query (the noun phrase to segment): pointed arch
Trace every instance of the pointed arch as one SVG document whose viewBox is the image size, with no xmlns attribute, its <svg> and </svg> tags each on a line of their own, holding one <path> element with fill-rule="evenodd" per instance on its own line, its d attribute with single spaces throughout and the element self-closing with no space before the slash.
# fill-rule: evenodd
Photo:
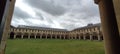
<svg viewBox="0 0 120 54">
<path fill-rule="evenodd" d="M 14 32 L 10 32 L 10 37 L 8 38 L 13 39 L 15 34 Z"/>
</svg>

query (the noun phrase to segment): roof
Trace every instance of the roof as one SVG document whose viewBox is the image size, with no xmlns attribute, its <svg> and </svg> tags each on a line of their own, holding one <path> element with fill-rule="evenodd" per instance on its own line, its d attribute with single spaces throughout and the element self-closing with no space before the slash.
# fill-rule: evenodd
<svg viewBox="0 0 120 54">
<path fill-rule="evenodd" d="M 43 27 L 33 26 L 29 26 L 21 25 L 15 28 L 20 28 L 24 29 L 28 28 L 26 29 L 34 29 L 43 30 L 47 30 L 60 31 L 67 31 L 67 29 L 63 29 L 53 28 Z"/>
<path fill-rule="evenodd" d="M 89 24 L 86 26 L 74 29 L 74 30 L 83 29 L 96 27 L 100 27 L 101 24 L 99 23 L 95 24 Z"/>
<path fill-rule="evenodd" d="M 20 25 L 17 27 L 11 26 L 11 28 L 15 28 L 26 29 L 33 29 L 42 30 L 46 30 L 59 31 L 66 31 L 64 32 L 69 31 L 67 29 L 63 29 L 53 28 L 44 27 L 32 26 Z M 88 25 L 83 27 L 77 28 L 71 31 L 77 30 L 80 29 L 78 30 L 83 29 L 84 29 L 96 27 L 100 27 L 101 24 L 99 23 L 95 24 L 88 24 Z"/>
</svg>

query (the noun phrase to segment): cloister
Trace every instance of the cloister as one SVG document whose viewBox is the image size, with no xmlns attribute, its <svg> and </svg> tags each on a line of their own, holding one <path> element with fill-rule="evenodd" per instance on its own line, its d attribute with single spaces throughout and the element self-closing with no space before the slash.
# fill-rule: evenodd
<svg viewBox="0 0 120 54">
<path fill-rule="evenodd" d="M 94 0 L 96 4 L 97 4 L 99 8 L 101 21 L 102 31 L 103 36 L 104 40 L 105 52 L 105 54 L 120 54 L 120 46 L 119 48 L 120 44 L 120 31 L 119 33 L 120 29 L 120 8 L 119 3 L 120 5 L 120 0 Z M 15 2 L 15 0 L 0 0 L 0 54 L 4 54 L 6 45 L 7 36 L 9 32 L 8 32 L 10 28 L 10 23 L 12 18 Z"/>
<path fill-rule="evenodd" d="M 44 39 L 77 39 L 92 40 L 100 40 L 98 41 L 103 40 L 102 30 L 101 29 L 100 24 L 96 25 L 93 25 L 80 28 L 75 29 L 71 31 L 68 31 L 64 29 L 59 30 L 61 29 L 50 29 L 52 28 L 44 29 L 38 29 L 28 28 L 22 27 L 18 27 L 14 28 L 16 27 L 11 27 L 9 36 L 11 36 L 8 38 L 12 39 L 19 38 L 23 39 L 24 38 L 28 38 L 28 39 L 32 38 L 37 39 L 35 38 Z"/>
</svg>

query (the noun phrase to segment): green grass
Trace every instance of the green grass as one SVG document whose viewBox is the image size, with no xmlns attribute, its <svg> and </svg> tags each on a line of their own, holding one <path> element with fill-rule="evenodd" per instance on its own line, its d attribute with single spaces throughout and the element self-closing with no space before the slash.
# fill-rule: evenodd
<svg viewBox="0 0 120 54">
<path fill-rule="evenodd" d="M 38 39 L 34 40 L 36 39 L 17 39 L 11 40 L 9 39 L 7 43 L 6 52 L 6 54 L 104 54 L 104 49 L 102 40 L 101 42 L 97 41 L 91 41 L 77 40 L 60 40 L 56 39 L 52 40 L 48 39 L 40 39 L 42 40 Z"/>
</svg>

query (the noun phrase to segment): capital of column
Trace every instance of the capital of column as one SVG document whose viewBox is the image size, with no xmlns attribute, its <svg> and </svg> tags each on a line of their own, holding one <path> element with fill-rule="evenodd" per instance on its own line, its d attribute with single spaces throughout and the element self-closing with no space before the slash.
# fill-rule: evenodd
<svg viewBox="0 0 120 54">
<path fill-rule="evenodd" d="M 101 0 L 94 0 L 94 1 L 97 5 Z"/>
</svg>

